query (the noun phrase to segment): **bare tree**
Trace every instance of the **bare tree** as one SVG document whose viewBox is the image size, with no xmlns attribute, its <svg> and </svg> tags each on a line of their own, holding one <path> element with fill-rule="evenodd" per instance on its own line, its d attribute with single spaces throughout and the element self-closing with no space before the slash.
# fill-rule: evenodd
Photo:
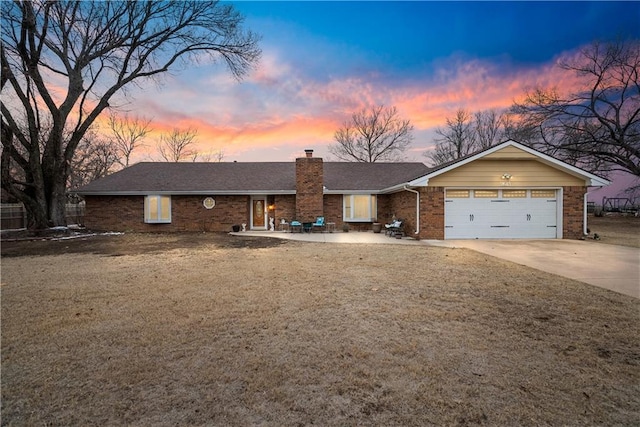
<svg viewBox="0 0 640 427">
<path fill-rule="evenodd" d="M 335 132 L 334 138 L 337 143 L 329 147 L 329 151 L 339 159 L 344 161 L 359 162 L 397 161 L 402 159 L 404 152 L 413 141 L 413 126 L 410 122 L 399 117 L 396 107 L 385 108 L 383 105 L 364 109 L 352 115 L 351 121 L 345 122 L 343 126 Z"/>
<path fill-rule="evenodd" d="M 579 58 L 560 64 L 563 69 L 574 73 L 582 80 L 582 89 L 566 96 L 553 89 L 538 88 L 527 94 L 523 102 L 514 104 L 513 112 L 519 116 L 521 128 L 531 130 L 529 144 L 540 150 L 591 171 L 604 174 L 615 170 L 624 171 L 640 177 L 640 41 L 605 44 L 595 43 L 581 51 Z"/>
<path fill-rule="evenodd" d="M 456 111 L 455 118 L 446 118 L 446 128 L 437 127 L 436 132 L 439 136 L 436 140 L 435 150 L 424 153 L 431 161 L 433 165 L 437 165 L 461 158 L 476 150 L 476 132 L 475 134 L 471 113 L 461 108 Z"/>
<path fill-rule="evenodd" d="M 212 162 L 218 163 L 223 162 L 225 155 L 224 149 L 220 149 L 218 150 L 208 154 L 205 159 L 204 155 L 200 157 L 201 161 Z"/>
<path fill-rule="evenodd" d="M 35 227 L 65 224 L 65 200 L 71 161 L 84 135 L 100 114 L 108 107 L 112 98 L 131 85 L 207 58 L 223 61 L 233 76 L 241 79 L 259 59 L 258 37 L 242 28 L 243 17 L 229 4 L 212 1 L 73 1 L 73 0 L 0 1 L 1 37 L 0 55 L 2 68 L 0 109 L 2 116 L 2 189 L 23 202 Z M 43 145 L 38 142 L 38 130 L 46 119 L 53 123 Z M 71 129 L 70 137 L 65 138 L 65 129 Z M 24 128 L 19 125 L 23 118 L 26 124 Z"/>
<path fill-rule="evenodd" d="M 76 151 L 70 167 L 69 182 L 69 188 L 75 189 L 87 184 L 92 181 L 112 173 L 119 163 L 119 154 L 116 147 L 95 132 L 89 131 L 81 141 Z"/>
<path fill-rule="evenodd" d="M 178 162 L 186 160 L 196 161 L 199 155 L 199 154 L 194 148 L 195 142 L 195 138 L 197 135 L 197 130 L 192 128 L 182 130 L 175 128 L 167 133 L 162 135 L 158 144 L 158 149 L 161 159 L 167 162 Z"/>
<path fill-rule="evenodd" d="M 139 117 L 140 116 L 130 117 L 126 114 L 120 117 L 113 113 L 110 114 L 108 123 L 113 139 L 113 143 L 118 159 L 118 163 L 123 167 L 128 167 L 132 153 L 135 149 L 144 146 L 143 140 L 151 130 L 151 120 Z"/>
<path fill-rule="evenodd" d="M 499 143 L 504 136 L 504 115 L 498 113 L 494 110 L 475 112 L 473 125 L 476 136 L 476 149 L 484 149 L 489 148 Z"/>
<path fill-rule="evenodd" d="M 219 149 L 218 151 L 214 153 L 214 162 L 219 162 L 217 163 L 223 162 L 225 155 L 224 149 Z"/>
</svg>

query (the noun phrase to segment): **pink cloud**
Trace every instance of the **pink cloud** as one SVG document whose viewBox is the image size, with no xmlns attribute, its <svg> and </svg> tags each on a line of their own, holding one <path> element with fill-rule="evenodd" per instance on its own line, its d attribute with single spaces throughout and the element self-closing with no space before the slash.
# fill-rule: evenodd
<svg viewBox="0 0 640 427">
<path fill-rule="evenodd" d="M 152 138 L 157 139 L 160 133 L 176 127 L 181 128 L 194 127 L 198 129 L 198 141 L 203 150 L 215 151 L 222 148 L 228 156 L 241 158 L 256 150 L 281 147 L 300 149 L 312 145 L 321 150 L 332 144 L 334 132 L 353 112 L 370 105 L 383 104 L 396 106 L 402 116 L 411 120 L 416 129 L 416 146 L 423 150 L 431 144 L 433 128 L 440 126 L 460 108 L 475 111 L 506 108 L 535 86 L 550 87 L 554 86 L 566 91 L 578 88 L 578 78 L 556 66 L 555 62 L 528 69 L 509 69 L 488 61 L 451 59 L 437 64 L 435 73 L 420 80 L 384 82 L 379 75 L 351 76 L 321 80 L 309 78 L 302 70 L 296 70 L 274 53 L 267 53 L 259 69 L 244 82 L 231 82 L 220 70 L 203 77 L 197 74 L 182 76 L 166 85 L 156 94 L 142 93 L 136 101 L 137 111 L 154 119 L 154 131 Z M 283 153 L 276 150 L 277 155 L 280 159 Z M 566 58 L 569 53 L 556 59 Z"/>
</svg>

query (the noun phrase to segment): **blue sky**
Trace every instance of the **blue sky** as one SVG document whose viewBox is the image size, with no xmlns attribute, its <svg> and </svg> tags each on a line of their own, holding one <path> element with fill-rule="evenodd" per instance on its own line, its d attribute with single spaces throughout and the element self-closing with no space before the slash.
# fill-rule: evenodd
<svg viewBox="0 0 640 427">
<path fill-rule="evenodd" d="M 609 39 L 617 34 L 637 34 L 640 23 L 640 8 L 639 4 L 607 2 L 338 2 L 235 2 L 236 7 L 247 16 L 250 29 L 253 19 L 259 25 L 266 23 L 269 33 L 264 34 L 265 42 L 281 45 L 298 45 L 289 29 L 299 31 L 311 39 L 319 39 L 337 47 L 354 49 L 372 59 L 374 65 L 382 66 L 386 64 L 403 71 L 420 71 L 432 61 L 457 53 L 482 58 L 508 58 L 516 63 L 528 64 L 551 60 L 559 51 L 571 49 L 599 38 Z"/>
<path fill-rule="evenodd" d="M 130 108 L 151 117 L 159 134 L 171 127 L 197 126 L 200 151 L 224 150 L 226 161 L 290 161 L 310 147 L 319 155 L 329 159 L 327 148 L 333 141 L 333 133 L 352 113 L 368 105 L 395 105 L 403 117 L 411 120 L 415 127 L 415 141 L 406 160 L 425 161 L 423 153 L 434 144 L 434 128 L 440 126 L 460 108 L 476 111 L 507 108 L 526 91 L 539 86 L 569 90 L 576 85 L 576 79 L 558 68 L 556 62 L 574 58 L 580 49 L 597 40 L 640 39 L 640 2 L 386 2 L 342 2 L 239 1 L 231 3 L 246 17 L 245 28 L 262 35 L 263 59 L 254 72 L 241 82 L 235 82 L 219 64 L 204 64 L 174 73 L 159 88 L 150 87 L 136 94 Z"/>
</svg>

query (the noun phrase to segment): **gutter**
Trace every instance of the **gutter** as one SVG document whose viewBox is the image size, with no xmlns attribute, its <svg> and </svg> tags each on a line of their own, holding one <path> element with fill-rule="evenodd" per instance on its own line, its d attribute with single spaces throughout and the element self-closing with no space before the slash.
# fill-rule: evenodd
<svg viewBox="0 0 640 427">
<path fill-rule="evenodd" d="M 294 195 L 296 194 L 294 190 L 246 190 L 239 191 L 235 190 L 181 190 L 177 191 L 165 190 L 142 190 L 120 191 L 84 191 L 72 191 L 72 193 L 84 196 L 135 196 L 158 195 L 181 195 L 202 196 L 213 195 L 217 196 L 222 195 L 238 195 L 242 196 L 249 195 Z"/>
<path fill-rule="evenodd" d="M 406 185 L 404 185 L 403 190 L 411 192 L 416 194 L 416 230 L 413 234 L 419 234 L 420 226 L 420 193 L 416 190 L 410 188 Z"/>
</svg>

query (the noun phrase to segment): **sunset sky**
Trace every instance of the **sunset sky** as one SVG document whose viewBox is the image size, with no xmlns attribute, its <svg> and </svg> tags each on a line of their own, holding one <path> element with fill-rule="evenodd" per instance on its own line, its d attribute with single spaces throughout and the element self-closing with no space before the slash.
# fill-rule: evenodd
<svg viewBox="0 0 640 427">
<path fill-rule="evenodd" d="M 249 2 L 241 1 L 232 3 L 246 18 L 245 27 L 262 35 L 262 59 L 255 71 L 241 82 L 235 82 L 221 64 L 204 64 L 175 72 L 159 85 L 151 84 L 134 93 L 125 108 L 152 119 L 155 132 L 147 145 L 155 147 L 154 136 L 174 127 L 198 129 L 198 149 L 203 152 L 224 150 L 224 161 L 279 161 L 295 159 L 306 148 L 313 148 L 318 155 L 330 160 L 327 148 L 333 141 L 333 133 L 355 111 L 370 105 L 396 106 L 403 117 L 411 120 L 415 127 L 415 140 L 406 160 L 425 161 L 423 154 L 434 142 L 434 130 L 461 107 L 473 111 L 505 108 L 537 84 L 567 90 L 575 85 L 575 78 L 559 69 L 555 63 L 575 56 L 580 49 L 594 41 L 640 38 L 640 2 L 363 2 Z"/>
</svg>

